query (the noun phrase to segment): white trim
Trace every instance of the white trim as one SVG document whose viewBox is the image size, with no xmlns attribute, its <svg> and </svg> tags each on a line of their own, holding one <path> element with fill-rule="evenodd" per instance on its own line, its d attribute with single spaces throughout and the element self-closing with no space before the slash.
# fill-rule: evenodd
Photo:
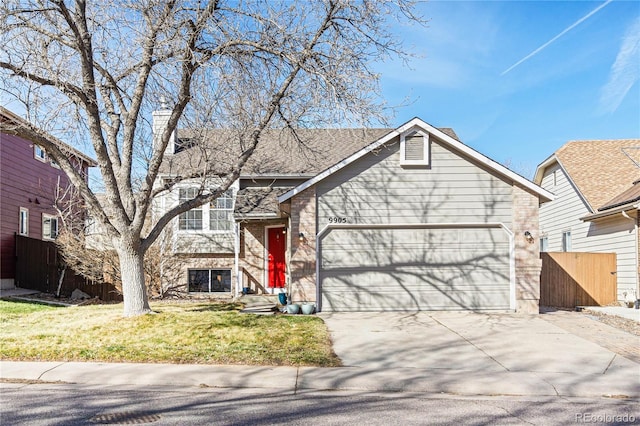
<svg viewBox="0 0 640 426">
<path fill-rule="evenodd" d="M 419 129 L 412 129 L 401 134 L 400 137 L 400 166 L 420 166 L 424 167 L 429 166 L 430 160 L 430 145 L 429 134 L 423 131 Z M 423 138 L 423 158 L 419 160 L 406 160 L 406 136 L 412 136 L 417 134 Z"/>
<path fill-rule="evenodd" d="M 629 211 L 638 210 L 640 215 L 640 203 L 633 204 L 627 204 L 614 208 L 597 213 L 591 214 L 586 215 L 578 219 L 584 222 L 590 221 L 589 222 L 602 218 L 615 215 L 624 212 Z"/>
<path fill-rule="evenodd" d="M 269 280 L 268 261 L 269 247 L 268 230 L 275 228 L 283 228 L 286 234 L 286 224 L 276 224 L 274 225 L 266 225 L 264 228 L 264 256 L 263 274 L 264 290 L 266 294 L 276 294 L 286 292 L 287 284 L 286 280 L 287 276 L 288 266 L 286 256 L 287 246 L 285 246 L 285 287 L 281 288 L 269 287 Z M 286 236 L 285 238 L 285 244 L 286 242 Z"/>
<path fill-rule="evenodd" d="M 554 155 L 547 159 L 542 163 L 538 167 L 534 178 L 534 182 L 539 185 L 541 185 L 545 170 L 555 163 L 557 163 L 559 167 L 562 171 L 570 184 L 580 199 L 585 205 L 588 210 L 592 213 L 594 213 L 594 210 L 573 180 L 568 172 L 559 159 Z M 556 178 L 554 175 L 554 183 Z"/>
<path fill-rule="evenodd" d="M 48 157 L 44 148 L 37 144 L 33 144 L 33 154 L 35 159 L 41 162 L 46 163 L 47 161 L 47 157 Z M 42 152 L 42 156 L 38 155 L 38 151 Z"/>
<path fill-rule="evenodd" d="M 19 210 L 19 219 L 18 234 L 24 236 L 28 236 L 29 234 L 29 209 L 24 207 L 20 207 Z M 22 232 L 23 217 L 22 214 L 25 213 L 25 230 L 26 231 Z"/>
<path fill-rule="evenodd" d="M 546 200 L 551 201 L 555 198 L 554 194 L 483 155 L 431 125 L 418 118 L 414 118 L 371 144 L 343 160 L 319 174 L 282 195 L 278 197 L 278 202 L 281 203 L 347 166 L 372 151 L 376 149 L 412 128 L 417 127 L 436 137 L 450 147 L 466 155 L 481 164 L 531 191 Z"/>
<path fill-rule="evenodd" d="M 240 224 L 236 222 L 232 224 L 234 231 L 234 266 L 236 279 L 235 292 L 234 296 L 240 295 L 242 291 L 242 281 L 244 280 L 243 273 L 241 273 L 240 268 L 239 253 L 240 255 Z"/>
<path fill-rule="evenodd" d="M 42 239 L 50 241 L 54 240 L 57 236 L 59 231 L 58 216 L 45 213 L 42 213 L 42 230 L 41 228 Z M 44 234 L 45 229 L 44 222 L 45 224 L 45 219 L 55 219 L 56 227 L 56 237 L 51 238 L 51 232 L 47 235 Z M 50 226 L 50 231 L 51 231 L 51 227 Z"/>
<path fill-rule="evenodd" d="M 486 223 L 478 222 L 465 222 L 461 223 L 409 223 L 387 224 L 326 224 L 316 235 L 316 304 L 318 313 L 322 311 L 322 299 L 320 277 L 320 266 L 322 257 L 321 248 L 321 238 L 330 231 L 336 229 L 458 229 L 462 228 L 473 229 L 501 228 L 505 231 L 509 238 L 509 262 L 510 266 L 509 289 L 509 302 L 511 311 L 516 311 L 516 284 L 515 261 L 515 237 L 513 232 L 502 222 L 490 222 Z"/>
</svg>

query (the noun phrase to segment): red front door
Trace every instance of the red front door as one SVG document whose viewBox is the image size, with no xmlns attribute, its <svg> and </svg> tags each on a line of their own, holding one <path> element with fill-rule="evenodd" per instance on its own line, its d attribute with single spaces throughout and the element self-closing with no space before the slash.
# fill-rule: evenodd
<svg viewBox="0 0 640 426">
<path fill-rule="evenodd" d="M 268 228 L 268 288 L 285 288 L 285 237 L 284 228 Z"/>
</svg>

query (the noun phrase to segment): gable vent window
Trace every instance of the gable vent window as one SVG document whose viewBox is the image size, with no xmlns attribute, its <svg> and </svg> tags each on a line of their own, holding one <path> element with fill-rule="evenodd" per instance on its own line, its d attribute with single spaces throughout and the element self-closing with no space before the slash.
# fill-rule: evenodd
<svg viewBox="0 0 640 426">
<path fill-rule="evenodd" d="M 400 144 L 400 165 L 405 166 L 429 166 L 429 135 L 420 131 L 414 131 L 409 133 L 401 135 Z"/>
<path fill-rule="evenodd" d="M 411 161 L 419 161 L 424 159 L 424 145 L 423 136 L 419 135 L 413 135 L 405 139 L 405 159 Z"/>
</svg>

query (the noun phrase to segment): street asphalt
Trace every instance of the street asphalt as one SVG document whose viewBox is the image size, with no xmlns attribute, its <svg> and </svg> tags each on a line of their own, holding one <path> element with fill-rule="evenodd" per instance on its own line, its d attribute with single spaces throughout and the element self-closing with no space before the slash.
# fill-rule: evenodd
<svg viewBox="0 0 640 426">
<path fill-rule="evenodd" d="M 417 313 L 364 313 L 320 314 L 330 330 L 336 352 L 345 366 L 334 368 L 272 366 L 187 365 L 63 362 L 24 362 L 2 361 L 0 365 L 0 379 L 5 382 L 24 383 L 64 383 L 97 386 L 148 386 L 170 388 L 233 388 L 276 389 L 293 392 L 317 390 L 345 390 L 415 392 L 435 394 L 552 397 L 599 397 L 619 399 L 640 399 L 640 364 L 584 337 L 592 319 L 583 316 L 585 322 L 580 337 L 544 319 L 544 315 L 421 312 Z M 620 336 L 631 349 L 640 347 L 640 337 L 611 328 L 612 337 Z"/>
</svg>

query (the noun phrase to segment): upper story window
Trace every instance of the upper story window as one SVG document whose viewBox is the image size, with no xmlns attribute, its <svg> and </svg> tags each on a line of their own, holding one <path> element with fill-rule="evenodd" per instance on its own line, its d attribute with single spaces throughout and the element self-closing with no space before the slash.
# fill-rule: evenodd
<svg viewBox="0 0 640 426">
<path fill-rule="evenodd" d="M 230 188 L 219 197 L 208 204 L 193 209 L 180 215 L 178 219 L 178 229 L 186 231 L 192 230 L 219 231 L 227 232 L 233 230 L 233 214 L 234 202 L 233 197 L 234 191 Z M 179 189 L 179 200 L 181 203 L 197 196 L 199 192 L 199 188 L 183 188 Z"/>
<path fill-rule="evenodd" d="M 40 161 L 45 162 L 46 162 L 47 158 L 46 152 L 43 148 L 36 144 L 34 144 L 34 158 L 35 158 Z"/>
<path fill-rule="evenodd" d="M 179 219 L 179 230 L 203 230 L 203 210 L 201 206 L 180 214 Z M 179 190 L 179 199 L 180 203 L 196 197 L 198 194 L 198 188 L 184 188 Z"/>
<path fill-rule="evenodd" d="M 232 229 L 233 217 L 233 190 L 227 190 L 218 198 L 210 203 L 210 219 L 209 221 L 210 225 L 209 229 L 213 231 L 228 231 Z"/>
<path fill-rule="evenodd" d="M 58 234 L 58 219 L 57 217 L 46 214 L 43 213 L 42 218 L 42 233 L 43 239 L 55 239 Z"/>
<path fill-rule="evenodd" d="M 428 166 L 430 154 L 429 149 L 429 134 L 418 130 L 414 130 L 401 135 L 400 140 L 400 166 Z"/>
</svg>

